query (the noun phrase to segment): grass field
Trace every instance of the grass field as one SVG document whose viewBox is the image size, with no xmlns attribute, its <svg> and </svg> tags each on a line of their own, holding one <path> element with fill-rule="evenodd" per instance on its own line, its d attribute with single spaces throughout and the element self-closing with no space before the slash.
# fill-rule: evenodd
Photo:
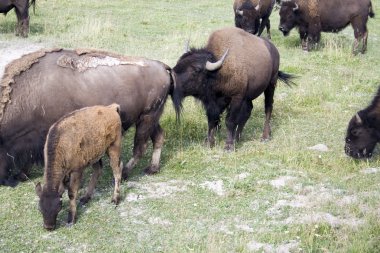
<svg viewBox="0 0 380 253">
<path fill-rule="evenodd" d="M 272 127 L 272 139 L 267 143 L 260 142 L 264 121 L 263 98 L 255 99 L 253 112 L 235 152 L 224 153 L 225 126 L 218 134 L 216 148 L 210 149 L 203 144 L 207 129 L 206 116 L 200 103 L 190 98 L 186 99 L 180 126 L 176 122 L 170 99 L 160 120 L 166 132 L 166 140 L 159 175 L 143 176 L 142 171 L 149 161 L 151 148 L 135 169 L 131 178 L 122 184 L 122 203 L 116 208 L 111 202 L 112 188 L 111 184 L 112 174 L 110 168 L 106 167 L 93 199 L 90 203 L 79 208 L 78 222 L 72 227 L 65 227 L 69 199 L 65 195 L 63 208 L 58 217 L 58 228 L 51 233 L 44 230 L 33 183 L 42 181 L 42 167 L 35 167 L 30 181 L 21 184 L 15 188 L 0 187 L 0 252 L 380 252 L 380 152 L 376 152 L 372 159 L 356 161 L 346 156 L 343 151 L 345 131 L 349 120 L 355 112 L 367 106 L 380 84 L 379 68 L 380 64 L 380 24 L 377 18 L 369 20 L 368 52 L 364 55 L 352 56 L 353 29 L 349 27 L 338 34 L 322 34 L 320 49 L 307 53 L 301 50 L 297 32 L 293 30 L 288 38 L 278 31 L 279 16 L 277 10 L 271 14 L 272 40 L 281 53 L 281 70 L 297 75 L 297 86 L 290 88 L 280 83 L 276 91 Z M 84 1 L 64 0 L 40 0 L 31 16 L 30 36 L 26 39 L 16 38 L 13 32 L 16 20 L 14 12 L 0 18 L 0 47 L 11 47 L 15 45 L 40 45 L 74 48 L 81 47 L 100 48 L 128 55 L 137 55 L 160 60 L 173 67 L 183 52 L 185 42 L 190 38 L 190 46 L 200 47 L 205 44 L 210 33 L 216 29 L 233 25 L 232 0 L 211 1 L 161 0 L 132 1 L 128 0 L 88 0 Z M 125 162 L 131 157 L 134 128 L 124 137 L 123 158 Z M 307 148 L 321 143 L 328 147 L 327 153 Z M 376 14 L 380 15 L 380 0 L 372 0 Z"/>
</svg>

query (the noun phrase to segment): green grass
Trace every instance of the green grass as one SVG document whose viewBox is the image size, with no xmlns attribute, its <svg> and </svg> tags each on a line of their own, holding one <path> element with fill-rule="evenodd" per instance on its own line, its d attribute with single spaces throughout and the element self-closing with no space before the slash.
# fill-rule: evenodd
<svg viewBox="0 0 380 253">
<path fill-rule="evenodd" d="M 140 173 L 149 162 L 151 147 L 135 169 L 129 181 L 122 184 L 123 202 L 116 208 L 111 204 L 112 176 L 110 168 L 106 167 L 93 200 L 84 207 L 78 207 L 79 214 L 77 224 L 70 228 L 64 226 L 69 203 L 65 194 L 63 211 L 58 216 L 58 229 L 51 233 L 44 230 L 33 183 L 25 182 L 14 188 L 0 187 L 0 252 L 243 252 L 260 251 L 275 252 L 287 247 L 293 252 L 380 252 L 380 173 L 364 174 L 363 169 L 380 167 L 379 152 L 372 159 L 359 161 L 346 157 L 343 150 L 345 131 L 349 120 L 356 111 L 368 105 L 380 83 L 380 55 L 379 46 L 380 26 L 376 18 L 369 20 L 368 52 L 363 55 L 351 56 L 353 32 L 350 26 L 338 34 L 322 34 L 320 49 L 307 53 L 301 50 L 297 31 L 292 31 L 289 37 L 284 37 L 277 29 L 279 21 L 278 11 L 271 16 L 272 30 L 272 41 L 279 49 L 281 56 L 281 70 L 297 75 L 297 86 L 290 88 L 280 83 L 276 91 L 272 127 L 272 139 L 265 143 L 260 142 L 264 120 L 263 97 L 254 100 L 254 110 L 235 153 L 224 153 L 223 148 L 226 134 L 224 125 L 216 137 L 217 145 L 212 150 L 203 145 L 208 125 L 202 105 L 191 98 L 186 99 L 180 126 L 176 122 L 170 99 L 160 120 L 166 132 L 166 140 L 161 163 L 161 172 L 153 176 L 144 176 Z M 16 38 L 13 33 L 16 20 L 13 12 L 0 17 L 0 41 L 8 43 L 42 43 L 47 46 L 100 48 L 128 55 L 137 55 L 160 60 L 173 67 L 183 52 L 185 42 L 190 38 L 190 45 L 199 47 L 205 44 L 210 33 L 215 29 L 233 25 L 232 0 L 215 1 L 205 0 L 196 1 L 174 0 L 112 1 L 37 0 L 36 13 L 31 15 L 31 31 L 28 39 Z M 123 158 L 125 162 L 131 157 L 134 128 L 124 137 Z M 321 142 L 329 147 L 328 153 L 306 149 Z M 42 181 L 41 167 L 34 167 L 32 182 Z M 380 14 L 380 0 L 372 0 L 376 13 Z M 221 186 L 221 192 L 214 192 L 207 187 L 212 184 Z"/>
</svg>

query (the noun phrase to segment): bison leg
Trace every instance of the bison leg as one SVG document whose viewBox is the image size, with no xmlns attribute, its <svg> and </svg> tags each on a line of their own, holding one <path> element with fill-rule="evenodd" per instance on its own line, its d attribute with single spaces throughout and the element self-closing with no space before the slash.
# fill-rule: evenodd
<svg viewBox="0 0 380 253">
<path fill-rule="evenodd" d="M 262 33 L 265 27 L 266 27 L 266 28 L 268 39 L 271 39 L 270 28 L 270 23 L 269 16 L 264 16 L 266 17 L 263 17 L 261 22 L 258 34 L 258 36 L 261 36 Z"/>
<path fill-rule="evenodd" d="M 153 144 L 153 152 L 150 166 L 144 169 L 144 172 L 148 174 L 154 174 L 160 171 L 160 160 L 162 148 L 164 141 L 164 132 L 160 125 L 158 123 L 157 125 L 150 136 Z"/>
<path fill-rule="evenodd" d="M 243 103 L 241 108 L 240 111 L 238 119 L 238 124 L 236 132 L 236 141 L 239 141 L 241 137 L 241 134 L 246 123 L 250 117 L 253 106 L 252 101 L 250 100 L 245 100 Z"/>
<path fill-rule="evenodd" d="M 18 22 L 17 24 L 16 31 L 16 36 L 28 37 L 29 27 L 29 1 L 16 1 L 15 4 L 15 10 Z"/>
<path fill-rule="evenodd" d="M 368 34 L 366 23 L 368 18 L 364 18 L 361 16 L 356 16 L 351 20 L 351 24 L 354 30 L 355 41 L 354 42 L 352 52 L 355 56 L 358 52 L 358 48 L 360 43 L 361 40 L 362 42 L 362 48 L 359 52 L 364 53 L 366 50 Z"/>
<path fill-rule="evenodd" d="M 110 146 L 107 151 L 108 155 L 110 159 L 110 165 L 112 169 L 115 182 L 114 191 L 112 199 L 112 202 L 116 204 L 117 205 L 120 201 L 120 188 L 122 172 L 122 163 L 120 162 L 121 148 L 121 142 L 122 138 L 121 136 L 121 132 L 120 130 L 119 134 L 116 139 Z"/>
<path fill-rule="evenodd" d="M 9 160 L 6 154 L 6 151 L 0 151 L 0 185 L 9 185 L 8 176 L 9 178 L 9 170 L 8 172 L 9 164 Z"/>
<path fill-rule="evenodd" d="M 86 195 L 79 199 L 81 204 L 85 204 L 92 198 L 98 179 L 101 174 L 102 170 L 102 160 L 99 160 L 99 161 L 92 165 L 94 171 L 93 171 L 89 184 L 87 188 Z"/>
<path fill-rule="evenodd" d="M 133 168 L 137 163 L 145 152 L 147 147 L 147 142 L 151 133 L 153 129 L 153 124 L 152 116 L 148 115 L 144 115 L 146 116 L 142 116 L 140 121 L 136 124 L 136 132 L 134 137 L 134 141 L 133 156 L 128 162 L 126 166 L 123 170 L 122 176 L 124 180 L 126 180 L 130 174 Z"/>
<path fill-rule="evenodd" d="M 77 207 L 76 202 L 78 191 L 80 184 L 82 176 L 82 171 L 75 171 L 70 174 L 70 183 L 68 191 L 68 196 L 70 201 L 69 203 L 70 207 L 67 220 L 68 226 L 70 226 L 74 224 L 76 219 Z"/>
<path fill-rule="evenodd" d="M 270 123 L 272 111 L 273 109 L 273 100 L 275 88 L 276 81 L 277 79 L 273 80 L 272 79 L 271 83 L 264 92 L 265 98 L 265 120 L 262 138 L 262 141 L 267 141 L 270 139 L 271 131 Z"/>
<path fill-rule="evenodd" d="M 234 142 L 235 134 L 237 127 L 238 123 L 239 113 L 241 109 L 242 101 L 240 98 L 233 98 L 231 102 L 226 118 L 227 136 L 224 150 L 229 151 L 233 151 L 234 149 Z"/>
<path fill-rule="evenodd" d="M 120 162 L 121 150 L 121 146 L 122 138 L 121 131 L 118 131 L 118 135 L 115 140 L 110 146 L 107 151 L 108 155 L 110 159 L 110 165 L 112 169 L 115 182 L 114 193 L 113 192 L 112 202 L 116 204 L 117 205 L 120 201 L 120 188 L 122 173 L 122 162 Z"/>
<path fill-rule="evenodd" d="M 205 107 L 206 107 L 206 112 L 208 123 L 208 133 L 206 141 L 206 143 L 209 147 L 213 147 L 215 144 L 215 133 L 219 127 L 220 123 L 220 116 L 221 114 L 225 109 L 229 103 L 228 99 L 227 99 L 223 97 L 219 97 L 219 98 L 212 99 Z"/>
</svg>

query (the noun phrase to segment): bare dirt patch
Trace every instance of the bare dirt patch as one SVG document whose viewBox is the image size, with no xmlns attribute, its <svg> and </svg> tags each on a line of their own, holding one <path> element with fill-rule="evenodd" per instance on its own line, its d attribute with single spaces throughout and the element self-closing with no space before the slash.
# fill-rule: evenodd
<svg viewBox="0 0 380 253">
<path fill-rule="evenodd" d="M 7 41 L 1 41 L 0 39 L 0 77 L 2 77 L 4 72 L 5 66 L 12 61 L 19 58 L 25 54 L 39 50 L 45 47 L 46 46 L 40 43 L 31 43 L 27 41 L 23 40 Z"/>
</svg>

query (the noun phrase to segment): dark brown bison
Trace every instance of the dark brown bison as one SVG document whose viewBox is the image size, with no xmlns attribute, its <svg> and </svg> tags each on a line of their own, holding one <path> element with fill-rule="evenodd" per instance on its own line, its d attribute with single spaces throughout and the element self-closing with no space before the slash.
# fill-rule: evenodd
<svg viewBox="0 0 380 253">
<path fill-rule="evenodd" d="M 68 224 L 71 225 L 75 223 L 76 215 L 76 202 L 78 191 L 83 173 L 85 168 L 92 165 L 94 169 L 86 194 L 81 200 L 82 204 L 87 203 L 91 198 L 102 168 L 101 157 L 107 152 L 110 159 L 110 165 L 113 171 L 115 182 L 115 187 L 112 200 L 117 205 L 120 200 L 120 188 L 122 169 L 120 165 L 121 141 L 121 122 L 119 114 L 120 107 L 116 103 L 109 106 L 95 106 L 83 108 L 75 111 L 64 116 L 50 127 L 46 140 L 44 151 L 44 158 L 45 162 L 44 177 L 45 185 L 43 186 L 38 182 L 36 186 L 36 192 L 39 197 L 39 207 L 43 217 L 45 229 L 51 230 L 55 228 L 57 216 L 62 207 L 62 195 L 64 192 L 64 183 L 65 179 L 69 179 L 68 190 L 68 194 L 70 201 L 70 210 L 68 216 Z"/>
<path fill-rule="evenodd" d="M 281 4 L 280 13 L 280 23 L 279 28 L 286 37 L 292 28 L 298 27 L 303 50 L 310 50 L 312 43 L 316 43 L 320 41 L 321 32 L 338 32 L 350 24 L 351 24 L 354 30 L 355 41 L 353 45 L 353 53 L 357 54 L 359 43 L 362 42 L 361 53 L 366 52 L 368 32 L 366 24 L 369 16 L 374 17 L 371 0 L 348 0 L 344 1 L 338 0 L 283 0 Z"/>
<path fill-rule="evenodd" d="M 15 31 L 16 36 L 28 37 L 29 29 L 29 8 L 32 4 L 34 9 L 35 7 L 35 0 L 1 0 L 0 3 L 0 13 L 4 13 L 5 16 L 11 9 L 15 8 L 15 10 L 17 17 L 18 22 L 16 28 L 16 33 Z"/>
<path fill-rule="evenodd" d="M 206 111 L 208 122 L 208 134 L 207 141 L 210 146 L 215 144 L 214 134 L 220 121 L 220 115 L 227 108 L 226 124 L 227 128 L 227 134 L 225 150 L 234 150 L 234 141 L 239 139 L 244 126 L 251 114 L 252 106 L 252 100 L 264 92 L 265 96 L 265 121 L 262 139 L 267 140 L 270 136 L 270 121 L 272 112 L 274 91 L 278 77 L 284 82 L 289 83 L 291 76 L 279 71 L 279 63 L 280 59 L 278 51 L 274 45 L 267 40 L 253 35 L 238 28 L 225 28 L 212 33 L 205 48 L 199 49 L 193 49 L 181 56 L 173 70 L 175 75 L 177 87 L 180 97 L 193 96 L 202 102 Z"/>
<path fill-rule="evenodd" d="M 266 26 L 268 37 L 269 38 L 271 37 L 270 32 L 270 22 L 269 17 L 272 11 L 275 4 L 275 0 L 235 0 L 234 3 L 233 8 L 235 16 L 235 26 L 244 30 L 250 33 L 260 36 Z"/>
<path fill-rule="evenodd" d="M 349 122 L 346 135 L 345 142 L 345 150 L 346 154 L 352 157 L 357 158 L 367 158 L 372 156 L 374 149 L 376 145 L 380 140 L 380 88 L 379 88 L 375 97 L 370 105 L 366 108 L 356 113 Z"/>
<path fill-rule="evenodd" d="M 43 50 L 29 54 L 9 64 L 1 81 L 0 120 L 0 184 L 10 184 L 8 177 L 19 172 L 27 172 L 33 163 L 42 161 L 43 147 L 48 129 L 57 120 L 62 116 L 74 110 L 89 106 L 116 103 L 120 105 L 121 109 L 122 126 L 125 131 L 135 124 L 136 130 L 134 141 L 133 156 L 127 164 L 123 171 L 123 177 L 125 178 L 146 150 L 148 138 L 152 138 L 153 146 L 153 152 L 151 164 L 146 169 L 147 174 L 158 172 L 161 150 L 164 140 L 163 131 L 159 122 L 168 94 L 173 95 L 174 86 L 170 68 L 161 62 L 139 57 L 129 57 L 102 51 L 90 50 L 57 50 Z M 177 105 L 176 112 L 181 111 Z"/>
</svg>

